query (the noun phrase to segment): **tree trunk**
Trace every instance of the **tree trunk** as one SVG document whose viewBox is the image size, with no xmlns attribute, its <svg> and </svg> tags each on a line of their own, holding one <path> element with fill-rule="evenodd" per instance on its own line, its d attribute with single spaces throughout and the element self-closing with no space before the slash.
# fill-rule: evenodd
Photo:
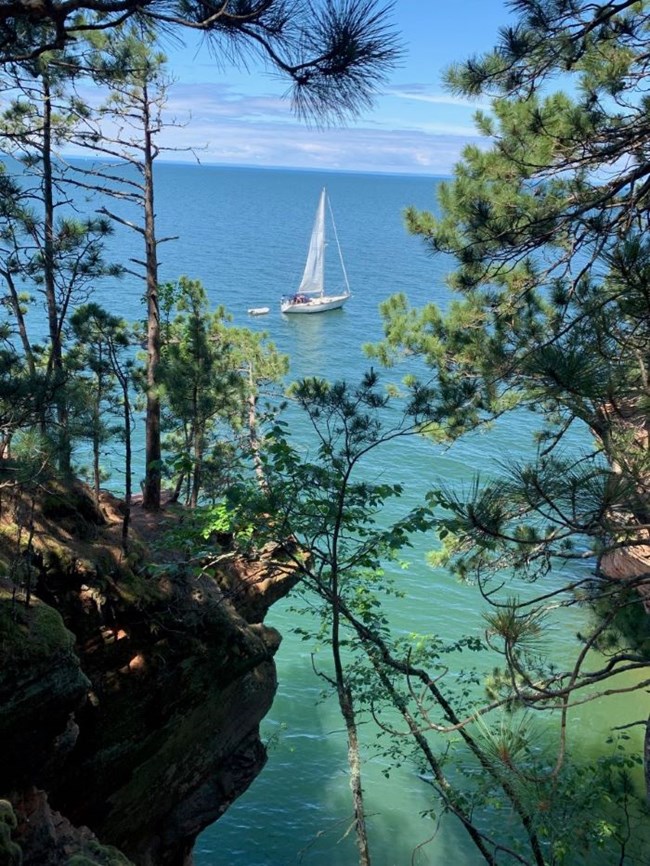
<svg viewBox="0 0 650 866">
<path fill-rule="evenodd" d="M 257 433 L 257 399 L 255 391 L 255 385 L 253 374 L 252 364 L 249 362 L 248 368 L 249 374 L 248 417 L 249 442 L 255 471 L 260 489 L 264 492 L 268 489 L 264 472 L 264 468 L 260 455 L 260 448 L 259 439 Z"/>
<path fill-rule="evenodd" d="M 146 83 L 143 88 L 143 103 L 145 139 L 144 144 L 144 162 L 143 166 L 145 195 L 144 204 L 146 264 L 147 330 L 147 373 L 146 434 L 145 438 L 146 460 L 145 482 L 143 494 L 143 508 L 152 511 L 159 511 L 161 503 L 161 409 L 158 388 L 158 371 L 160 363 L 160 317 L 158 291 L 157 250 L 155 227 L 153 170 L 154 156 L 148 94 Z"/>
<path fill-rule="evenodd" d="M 356 835 L 359 858 L 359 866 L 370 866 L 371 862 L 365 818 L 363 794 L 361 782 L 361 764 L 359 743 L 355 715 L 350 688 L 347 684 L 341 683 L 338 689 L 339 704 L 345 723 L 348 742 L 348 756 L 349 778 L 352 793 Z"/>
<path fill-rule="evenodd" d="M 16 319 L 19 334 L 23 350 L 31 377 L 36 377 L 36 366 L 30 340 L 27 332 L 27 328 L 24 315 L 22 310 L 18 291 L 14 282 L 12 274 L 8 271 L 3 272 L 9 291 L 9 297 L 12 310 Z"/>
<path fill-rule="evenodd" d="M 194 466 L 192 474 L 192 486 L 189 506 L 195 509 L 198 504 L 199 493 L 202 481 L 203 442 L 204 440 L 202 425 L 197 420 L 194 427 L 194 441 L 193 446 Z"/>
<path fill-rule="evenodd" d="M 131 429 L 130 406 L 128 401 L 128 397 L 125 393 L 124 406 L 125 444 L 125 499 L 124 512 L 122 526 L 122 549 L 126 554 L 128 551 L 128 539 L 130 523 L 132 496 L 131 440 Z"/>
<path fill-rule="evenodd" d="M 101 476 L 100 465 L 101 409 L 101 402 L 103 394 L 103 377 L 101 372 L 102 360 L 102 349 L 100 344 L 99 351 L 99 361 L 95 396 L 94 397 L 93 416 L 93 438 L 92 442 L 93 450 L 93 481 L 95 505 L 99 508 L 99 503 Z"/>
<path fill-rule="evenodd" d="M 112 367 L 119 382 L 122 393 L 123 407 L 125 454 L 125 490 L 121 540 L 123 552 L 128 554 L 128 540 L 132 502 L 132 453 L 131 430 L 131 414 L 129 394 L 129 379 L 119 362 L 117 351 L 114 344 L 110 341 L 109 349 Z"/>
<path fill-rule="evenodd" d="M 345 722 L 348 745 L 349 780 L 352 793 L 357 845 L 359 856 L 359 866 L 370 866 L 371 862 L 365 817 L 363 793 L 361 779 L 361 761 L 356 719 L 351 690 L 346 680 L 340 648 L 340 617 L 338 587 L 338 581 L 336 575 L 336 563 L 333 563 L 332 592 L 333 605 L 332 616 L 332 648 L 335 672 L 337 694 L 341 713 Z"/>
<path fill-rule="evenodd" d="M 643 762 L 645 771 L 645 789 L 648 805 L 650 805 L 650 717 L 649 717 L 645 727 L 645 739 L 644 758 Z"/>
<path fill-rule="evenodd" d="M 122 384 L 123 394 L 124 427 L 125 445 L 125 503 L 122 527 L 122 547 L 124 552 L 128 553 L 128 538 L 130 522 L 132 499 L 132 456 L 131 433 L 131 414 L 129 397 L 128 392 L 128 380 L 125 378 Z"/>
<path fill-rule="evenodd" d="M 96 506 L 99 506 L 100 486 L 101 479 L 100 464 L 100 455 L 99 438 L 97 430 L 96 430 L 93 436 L 93 476 L 94 498 Z M 99 417 L 97 417 L 94 422 L 97 427 L 99 421 Z"/>
<path fill-rule="evenodd" d="M 63 385 L 63 368 L 61 338 L 61 330 L 56 295 L 54 243 L 54 208 L 52 150 L 52 109 L 50 88 L 47 73 L 43 73 L 42 82 L 43 104 L 43 134 L 42 155 L 43 177 L 44 227 L 43 253 L 44 259 L 44 287 L 48 318 L 48 326 L 51 346 L 47 369 L 55 390 L 59 392 L 55 398 L 58 425 L 57 444 L 57 456 L 59 468 L 64 474 L 71 475 L 71 450 L 68 432 L 68 414 L 64 396 L 60 393 Z M 42 427 L 45 428 L 45 419 L 42 417 Z"/>
</svg>

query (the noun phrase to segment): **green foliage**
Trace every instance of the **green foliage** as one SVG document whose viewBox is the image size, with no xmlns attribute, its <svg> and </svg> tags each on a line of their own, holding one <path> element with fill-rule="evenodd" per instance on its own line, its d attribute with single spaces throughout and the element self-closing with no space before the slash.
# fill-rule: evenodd
<svg viewBox="0 0 650 866">
<path fill-rule="evenodd" d="M 0 188 L 0 197 L 16 197 L 15 202 L 0 205 L 0 240 L 3 264 L 0 273 L 6 290 L 4 312 L 14 338 L 12 349 L 21 361 L 22 371 L 16 380 L 33 389 L 34 410 L 22 419 L 12 419 L 14 429 L 38 422 L 42 428 L 50 427 L 50 435 L 57 447 L 57 461 L 61 470 L 70 474 L 73 431 L 67 424 L 73 411 L 75 388 L 70 385 L 63 361 L 69 314 L 74 305 L 84 301 L 98 278 L 122 275 L 123 267 L 109 264 L 104 257 L 103 242 L 111 232 L 111 224 L 102 216 L 73 217 L 61 211 L 69 205 L 69 166 L 58 157 L 56 148 L 65 149 L 84 122 L 85 111 L 73 88 L 78 66 L 68 59 L 48 54 L 31 63 L 16 64 L 3 69 L 3 81 L 6 98 L 0 117 L 0 130 L 3 134 L 3 152 L 21 161 L 22 169 L 17 178 Z M 48 338 L 43 346 L 36 345 L 30 332 L 28 314 L 33 303 L 32 298 L 42 297 Z M 25 286 L 30 290 L 27 296 L 20 288 Z"/>
<path fill-rule="evenodd" d="M 288 440 L 286 424 L 278 423 L 270 430 L 264 464 L 267 489 L 259 494 L 255 507 L 271 516 L 268 528 L 276 537 L 295 535 L 308 551 L 316 551 L 321 561 L 319 569 L 330 568 L 335 559 L 338 571 L 349 569 L 366 570 L 368 574 L 377 573 L 383 558 L 392 558 L 408 544 L 409 534 L 426 530 L 430 525 L 430 513 L 427 507 L 416 508 L 391 526 L 382 526 L 381 511 L 386 502 L 402 495 L 403 490 L 400 484 L 378 483 L 366 480 L 360 466 L 377 447 L 397 437 L 416 433 L 420 418 L 405 415 L 400 426 L 384 429 L 380 414 L 387 407 L 388 398 L 378 387 L 377 374 L 371 373 L 358 387 L 341 382 L 331 385 L 321 380 L 304 380 L 292 389 L 292 397 L 307 414 L 313 426 L 317 448 L 313 460 L 305 459 Z M 336 552 L 328 538 L 334 531 L 336 535 Z"/>
<path fill-rule="evenodd" d="M 443 310 L 433 305 L 414 311 L 402 295 L 385 302 L 386 340 L 371 351 L 385 364 L 418 353 L 435 372 L 435 388 L 407 376 L 404 402 L 382 390 L 373 370 L 357 385 L 309 379 L 294 386 L 290 395 L 312 425 L 314 448 L 306 457 L 289 441 L 286 423 L 258 413 L 260 390 L 286 375 L 286 361 L 258 334 L 231 327 L 224 310 L 210 311 L 202 284 L 188 278 L 157 288 L 155 255 L 147 264 L 150 324 L 161 304 L 161 364 L 146 386 L 148 400 L 164 400 L 169 473 L 189 504 L 197 507 L 176 523 L 167 541 L 190 562 L 215 553 L 224 535 L 246 548 L 273 539 L 300 574 L 304 606 L 317 620 L 301 620 L 302 634 L 331 650 L 331 661 L 319 668 L 327 690 L 336 692 L 352 752 L 360 719 L 380 722 L 379 749 L 392 766 L 415 765 L 432 790 L 432 813 L 450 812 L 467 829 L 482 860 L 549 864 L 638 861 L 627 829 L 645 816 L 630 781 L 638 760 L 619 747 L 590 765 L 566 758 L 571 706 L 617 688 L 613 675 L 647 667 L 647 618 L 635 593 L 645 574 L 622 587 L 605 578 L 609 557 L 646 543 L 649 461 L 647 445 L 650 244 L 646 239 L 648 97 L 647 3 L 599 4 L 558 0 L 518 0 L 519 20 L 493 53 L 449 70 L 448 82 L 456 93 L 494 95 L 492 111 L 478 114 L 477 125 L 494 140 L 491 149 L 468 148 L 452 182 L 442 185 L 438 213 L 406 212 L 407 225 L 433 252 L 447 254 L 456 265 L 448 280 L 456 298 Z M 3 468 L 29 494 L 77 434 L 71 415 L 83 422 L 98 453 L 115 431 L 105 414 L 117 408 L 130 338 L 125 324 L 90 302 L 69 316 L 100 276 L 121 273 L 102 259 L 102 241 L 111 227 L 107 219 L 60 219 L 44 197 L 26 206 L 42 182 L 54 191 L 45 128 L 59 146 L 72 137 L 103 147 L 93 114 L 73 93 L 56 53 L 19 68 L 11 84 L 19 88 L 0 119 L 6 139 L 24 159 L 24 188 L 0 174 L 0 238 L 7 303 L 0 333 L 0 423 L 15 451 Z M 298 12 L 280 1 L 251 8 L 226 4 L 208 27 L 230 46 L 249 38 L 295 81 L 298 110 L 339 115 L 362 106 L 381 66 L 396 55 L 373 3 L 324 4 L 305 30 L 290 26 Z M 387 481 L 366 470 L 367 461 L 404 436 L 419 433 L 447 442 L 519 408 L 540 418 L 535 459 L 502 467 L 497 478 L 479 479 L 466 490 L 437 490 L 389 526 L 384 508 L 404 494 L 399 479 Z M 434 560 L 477 584 L 486 605 L 485 633 L 444 642 L 436 635 L 394 634 L 382 601 L 403 589 L 392 573 L 408 550 L 412 535 L 435 529 L 441 545 Z M 155 17 L 158 4 L 148 4 L 134 30 L 117 33 L 91 12 L 86 20 L 97 81 L 113 83 L 112 96 L 102 110 L 121 117 L 130 104 L 160 110 L 166 87 L 161 58 L 142 17 Z M 69 646 L 69 636 L 47 606 L 17 607 L 7 595 L 0 605 L 2 652 L 15 665 Z M 547 653 L 547 635 L 565 609 L 590 602 L 595 623 L 577 636 L 576 658 L 562 667 Z M 27 328 L 33 299 L 19 291 L 15 276 L 45 294 L 49 341 L 35 346 Z M 560 720 L 558 756 L 537 739 L 532 717 L 546 707 Z M 597 439 L 579 454 L 565 444 L 575 428 Z M 20 44 L 52 34 L 45 26 L 14 32 Z M 574 83 L 564 94 L 547 92 L 554 75 Z M 575 568 L 596 555 L 600 567 L 596 577 Z M 112 862 L 91 849 L 70 862 Z M 123 144 L 128 157 L 143 152 L 137 134 Z M 141 204 L 148 190 L 145 185 L 123 196 Z M 64 65 L 75 76 L 83 67 L 69 54 Z M 144 225 L 152 250 L 156 246 L 154 226 Z M 50 443 L 53 420 L 65 435 Z M 307 42 L 320 56 L 306 61 Z"/>
<path fill-rule="evenodd" d="M 617 690 L 616 671 L 643 671 L 647 663 L 647 616 L 639 593 L 647 591 L 646 549 L 650 466 L 647 447 L 650 247 L 645 236 L 648 166 L 643 151 L 650 136 L 646 96 L 649 8 L 646 2 L 614 4 L 522 0 L 514 5 L 518 18 L 491 53 L 452 67 L 446 79 L 453 93 L 492 98 L 491 111 L 477 114 L 478 127 L 493 140 L 490 149 L 467 147 L 451 181 L 440 185 L 436 211 L 406 210 L 406 225 L 434 253 L 447 256 L 452 299 L 443 309 L 431 303 L 416 311 L 402 294 L 384 302 L 385 340 L 369 352 L 387 365 L 418 355 L 434 372 L 429 407 L 435 438 L 449 441 L 498 420 L 512 410 L 527 410 L 537 416 L 536 453 L 526 462 L 510 458 L 465 489 L 440 489 L 429 495 L 437 517 L 438 547 L 430 561 L 476 583 L 488 608 L 486 641 L 503 659 L 485 679 L 489 704 L 477 712 L 482 740 L 465 741 L 477 761 L 456 800 L 479 815 L 510 802 L 522 823 L 512 834 L 515 858 L 536 863 L 643 862 L 643 853 L 631 841 L 643 811 L 628 779 L 638 758 L 617 751 L 589 767 L 568 760 L 564 749 L 573 706 Z M 568 608 L 588 605 L 593 615 L 577 636 L 575 654 L 563 670 L 548 656 L 546 634 Z M 539 748 L 532 747 L 521 713 L 527 707 L 556 710 L 561 747 L 556 764 L 544 765 Z M 489 724 L 489 706 L 507 709 L 504 730 Z M 551 92 L 558 82 L 568 84 L 564 92 Z M 417 387 L 418 379 L 410 374 L 406 387 Z"/>
<path fill-rule="evenodd" d="M 131 422 L 129 408 L 125 403 L 131 383 L 133 363 L 130 346 L 132 334 L 123 319 L 112 315 L 95 303 L 88 303 L 77 308 L 71 317 L 70 324 L 75 340 L 66 358 L 68 368 L 76 373 L 68 389 L 73 399 L 75 425 L 71 425 L 71 435 L 90 439 L 93 452 L 93 465 L 89 471 L 95 490 L 95 496 L 99 496 L 100 482 L 111 476 L 101 468 L 102 453 L 107 444 L 117 438 L 128 440 Z"/>
<path fill-rule="evenodd" d="M 173 455 L 170 467 L 179 486 L 185 481 L 187 502 L 197 505 L 200 493 L 214 500 L 220 498 L 237 473 L 238 467 L 256 455 L 258 449 L 256 400 L 261 386 L 281 381 L 287 370 L 287 358 L 278 353 L 262 334 L 231 326 L 224 308 L 209 313 L 206 293 L 200 282 L 182 276 L 177 284 L 164 286 L 161 294 L 163 317 L 163 346 L 161 354 L 160 381 L 164 391 L 164 421 L 167 432 L 166 447 Z"/>
<path fill-rule="evenodd" d="M 131 861 L 126 858 L 119 850 L 112 846 L 103 845 L 96 841 L 91 840 L 85 842 L 81 851 L 72 855 L 66 862 L 65 866 L 132 866 Z"/>
<path fill-rule="evenodd" d="M 228 498 L 211 505 L 200 505 L 182 514 L 181 518 L 172 522 L 162 535 L 158 543 L 159 548 L 173 554 L 184 553 L 186 562 L 193 562 L 199 570 L 204 560 L 219 554 L 224 549 L 229 549 L 234 546 L 241 551 L 259 545 L 261 540 L 256 530 L 256 526 L 244 515 L 243 510 L 237 503 L 237 496 L 234 492 Z"/>
<path fill-rule="evenodd" d="M 175 27 L 197 29 L 205 34 L 219 66 L 234 62 L 245 68 L 254 57 L 291 83 L 294 107 L 300 116 L 323 120 L 339 120 L 358 114 L 370 104 L 373 94 L 400 56 L 401 48 L 389 22 L 390 4 L 383 6 L 374 0 L 352 0 L 343 4 L 328 3 L 304 8 L 287 0 L 271 0 L 262 4 L 230 0 L 216 9 L 204 9 L 180 0 L 168 4 L 156 2 L 143 8 L 134 0 L 128 0 L 117 9 L 107 0 L 75 0 L 55 14 L 47 12 L 37 18 L 19 10 L 0 11 L 0 63 L 14 62 L 18 59 L 46 57 L 56 48 L 75 45 L 81 34 L 105 49 L 110 58 L 110 34 L 116 29 L 137 25 L 137 32 L 156 33 L 157 27 L 168 33 L 172 20 Z M 138 61 L 137 50 L 131 47 L 127 52 L 118 42 L 115 63 L 104 62 L 111 74 Z"/>
<path fill-rule="evenodd" d="M 625 745 L 626 735 L 610 742 L 598 758 L 589 762 L 568 759 L 560 766 L 551 766 L 545 761 L 549 749 L 535 737 L 531 719 L 520 714 L 504 717 L 494 725 L 480 724 L 479 738 L 490 761 L 505 769 L 522 802 L 527 802 L 536 835 L 540 842 L 541 863 L 569 866 L 612 863 L 623 855 L 621 862 L 634 864 L 643 862 L 643 840 L 630 831 L 631 826 L 640 828 L 646 819 L 647 809 L 637 796 L 632 775 L 641 759 L 630 753 Z M 463 796 L 470 799 L 476 807 L 488 805 L 496 821 L 505 821 L 503 795 L 493 784 L 491 779 L 468 762 L 463 769 L 465 780 Z M 531 862 L 524 839 L 514 834 L 510 844 L 527 863 Z"/>
<path fill-rule="evenodd" d="M 75 637 L 66 629 L 59 613 L 53 608 L 41 602 L 37 602 L 28 609 L 17 604 L 4 589 L 0 594 L 0 622 L 3 638 L 0 653 L 5 670 L 20 668 L 55 656 L 63 652 L 72 652 Z"/>
<path fill-rule="evenodd" d="M 638 586 L 629 586 L 624 583 L 621 587 L 614 584 L 606 585 L 590 599 L 596 621 L 605 625 L 598 637 L 597 646 L 604 655 L 614 654 L 622 647 L 628 647 L 635 653 L 646 660 L 650 658 L 650 619 L 644 607 L 638 603 Z M 584 635 L 579 636 L 584 639 Z"/>
<path fill-rule="evenodd" d="M 11 804 L 5 800 L 0 800 L 0 862 L 1 866 L 21 866 L 22 862 L 22 852 L 19 846 L 11 840 L 11 831 L 17 827 L 17 820 Z"/>
<path fill-rule="evenodd" d="M 484 593 L 508 575 L 534 581 L 573 566 L 576 584 L 554 590 L 564 605 L 598 595 L 601 618 L 585 642 L 603 647 L 616 633 L 621 655 L 644 642 L 612 626 L 632 605 L 606 581 L 610 561 L 625 562 L 636 575 L 635 548 L 644 543 L 650 470 L 645 432 L 648 426 L 647 380 L 650 248 L 644 235 L 645 205 L 639 193 L 648 170 L 644 160 L 628 156 L 650 134 L 643 92 L 647 63 L 648 5 L 643 2 L 607 7 L 526 0 L 517 4 L 518 20 L 491 54 L 451 68 L 447 81 L 454 92 L 493 96 L 491 115 L 479 115 L 479 125 L 493 137 L 491 149 L 467 148 L 452 181 L 441 185 L 437 213 L 407 210 L 406 224 L 433 252 L 446 254 L 453 265 L 448 281 L 455 295 L 445 312 L 431 303 L 418 312 L 400 295 L 384 303 L 385 342 L 371 351 L 384 362 L 395 363 L 401 354 L 420 355 L 435 373 L 430 410 L 437 436 L 452 440 L 515 409 L 526 409 L 538 416 L 537 453 L 528 463 L 507 461 L 494 479 L 477 479 L 470 489 L 438 491 L 431 502 L 444 511 L 437 529 L 441 545 L 430 560 L 478 583 Z M 580 577 L 579 565 L 591 556 L 598 567 L 601 593 Z M 558 73 L 573 86 L 567 92 L 548 92 Z M 566 444 L 570 435 L 581 436 L 581 452 Z"/>
<path fill-rule="evenodd" d="M 254 540 L 279 539 L 302 577 L 299 585 L 304 604 L 296 608 L 301 638 L 316 642 L 315 666 L 327 691 L 337 693 L 346 729 L 373 721 L 372 747 L 382 757 L 387 775 L 399 766 L 415 766 L 432 788 L 432 806 L 453 813 L 466 827 L 483 859 L 491 863 L 493 845 L 511 847 L 525 863 L 588 863 L 597 850 L 605 860 L 626 847 L 624 823 L 641 808 L 632 786 L 620 803 L 597 807 L 598 793 L 616 789 L 638 760 L 621 752 L 590 767 L 556 752 L 548 737 L 541 741 L 532 707 L 567 712 L 574 688 L 597 691 L 602 671 L 593 674 L 582 658 L 562 669 L 549 654 L 548 636 L 557 625 L 559 611 L 584 599 L 579 583 L 535 596 L 533 590 L 521 598 L 486 589 L 485 637 L 472 635 L 444 643 L 437 635 L 395 634 L 382 602 L 389 596 L 399 598 L 401 585 L 386 566 L 403 559 L 413 534 L 437 527 L 450 552 L 483 587 L 488 573 L 503 576 L 518 561 L 520 573 L 533 579 L 546 574 L 560 555 L 583 557 L 575 538 L 578 525 L 586 536 L 604 494 L 611 496 L 612 474 L 603 465 L 552 456 L 544 467 L 512 466 L 505 480 L 474 485 L 470 500 L 451 490 L 433 490 L 425 503 L 388 527 L 382 519 L 383 506 L 403 493 L 399 484 L 369 482 L 364 472 L 364 460 L 377 457 L 395 438 L 416 433 L 428 424 L 417 395 L 397 407 L 379 385 L 377 374 L 371 371 L 358 386 L 309 379 L 294 386 L 291 393 L 312 424 L 313 457 L 298 452 L 287 436 L 287 424 L 276 423 L 264 461 L 266 485 L 263 489 L 238 488 L 237 504 L 255 527 Z M 603 677 L 625 665 L 643 667 L 644 661 L 618 642 L 611 651 Z M 611 634 L 598 625 L 582 643 L 593 668 L 593 651 Z M 510 817 L 505 827 L 498 819 L 506 810 Z M 562 525 L 556 514 L 572 514 Z M 326 647 L 332 652 L 331 664 L 325 658 Z M 489 649 L 492 671 L 485 668 Z"/>
</svg>

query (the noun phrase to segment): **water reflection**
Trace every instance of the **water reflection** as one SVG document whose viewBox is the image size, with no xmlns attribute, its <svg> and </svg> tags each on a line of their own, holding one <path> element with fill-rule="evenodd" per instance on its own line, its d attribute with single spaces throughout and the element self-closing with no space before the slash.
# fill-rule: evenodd
<svg viewBox="0 0 650 866">
<path fill-rule="evenodd" d="M 341 309 L 318 314 L 304 315 L 282 315 L 283 341 L 291 347 L 291 378 L 299 378 L 307 376 L 316 376 L 329 377 L 332 364 L 331 351 L 340 351 L 340 334 L 335 334 L 345 323 L 347 312 Z"/>
</svg>

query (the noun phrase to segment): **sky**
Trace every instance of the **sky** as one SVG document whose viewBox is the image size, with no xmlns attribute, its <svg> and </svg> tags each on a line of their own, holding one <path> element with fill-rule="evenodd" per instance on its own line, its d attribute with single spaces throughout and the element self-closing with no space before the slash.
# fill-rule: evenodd
<svg viewBox="0 0 650 866">
<path fill-rule="evenodd" d="M 296 119 L 287 96 L 288 83 L 253 64 L 247 71 L 216 63 L 207 46 L 191 33 L 183 46 L 171 41 L 163 45 L 175 83 L 169 92 L 168 109 L 179 125 L 168 133 L 168 142 L 177 148 L 194 148 L 201 163 L 436 175 L 450 175 L 466 143 L 481 143 L 472 119 L 476 109 L 488 106 L 464 101 L 445 92 L 441 74 L 452 63 L 489 50 L 495 44 L 499 28 L 512 19 L 503 0 L 396 0 L 391 16 L 404 48 L 404 56 L 376 97 L 372 108 L 343 127 L 316 128 Z M 188 149 L 165 154 L 167 159 L 186 160 L 194 158 Z"/>
</svg>

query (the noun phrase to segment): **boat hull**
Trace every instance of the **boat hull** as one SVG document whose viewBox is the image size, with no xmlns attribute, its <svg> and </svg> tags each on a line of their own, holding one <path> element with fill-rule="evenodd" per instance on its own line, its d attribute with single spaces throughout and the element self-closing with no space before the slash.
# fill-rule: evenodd
<svg viewBox="0 0 650 866">
<path fill-rule="evenodd" d="M 281 312 L 287 314 L 313 314 L 341 308 L 349 298 L 349 294 L 333 296 L 320 296 L 297 302 L 291 298 L 281 301 Z"/>
</svg>

